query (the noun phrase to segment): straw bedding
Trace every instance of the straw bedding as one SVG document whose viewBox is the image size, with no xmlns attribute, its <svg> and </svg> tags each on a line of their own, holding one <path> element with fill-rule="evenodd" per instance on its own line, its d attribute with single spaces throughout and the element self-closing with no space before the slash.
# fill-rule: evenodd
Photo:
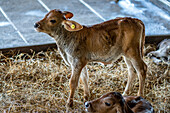
<svg viewBox="0 0 170 113">
<path fill-rule="evenodd" d="M 71 73 L 70 67 L 66 66 L 59 54 L 57 50 L 53 49 L 45 52 L 33 53 L 29 55 L 25 53 L 12 53 L 12 57 L 8 54 L 4 55 L 0 52 L 0 112 L 20 113 L 21 112 L 36 112 L 59 113 L 66 112 L 66 108 L 65 106 L 68 98 L 69 92 L 69 80 Z M 87 65 L 89 74 L 89 86 L 91 94 L 91 100 L 99 97 L 105 93 L 112 91 L 117 91 L 123 93 L 125 86 L 127 82 L 127 74 L 128 74 L 126 65 L 122 59 L 116 62 L 105 66 L 97 63 L 90 63 Z M 154 110 L 158 113 L 169 113 L 170 106 L 169 102 L 170 92 L 170 81 L 169 77 L 170 73 L 168 69 L 168 65 L 163 63 L 158 65 L 152 62 L 153 61 L 145 56 L 144 60 L 148 66 L 148 74 L 147 74 L 145 91 L 146 99 L 154 106 Z M 80 82 L 75 94 L 74 101 L 74 105 L 72 109 L 67 109 L 68 112 L 78 112 L 76 113 L 84 112 L 83 93 L 83 87 Z M 133 89 L 130 95 L 136 95 L 139 87 L 138 80 L 137 78 L 134 83 Z"/>
</svg>

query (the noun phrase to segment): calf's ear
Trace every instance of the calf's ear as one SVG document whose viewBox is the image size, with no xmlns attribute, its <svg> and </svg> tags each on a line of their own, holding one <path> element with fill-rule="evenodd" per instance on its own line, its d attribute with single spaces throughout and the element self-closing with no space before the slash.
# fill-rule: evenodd
<svg viewBox="0 0 170 113">
<path fill-rule="evenodd" d="M 73 17 L 73 13 L 66 11 L 64 11 L 63 14 L 67 20 L 68 19 L 69 19 Z"/>
<path fill-rule="evenodd" d="M 84 28 L 83 27 L 83 26 L 78 23 L 74 21 L 68 20 L 64 20 L 62 23 L 63 26 L 64 24 L 64 28 L 69 31 L 78 31 Z"/>
</svg>

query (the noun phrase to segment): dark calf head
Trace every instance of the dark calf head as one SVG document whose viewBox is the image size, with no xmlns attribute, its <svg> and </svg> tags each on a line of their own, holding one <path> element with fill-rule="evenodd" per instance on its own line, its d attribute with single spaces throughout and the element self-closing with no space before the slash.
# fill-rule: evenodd
<svg viewBox="0 0 170 113">
<path fill-rule="evenodd" d="M 43 19 L 35 23 L 34 28 L 39 32 L 43 32 L 48 34 L 52 36 L 58 35 L 54 33 L 57 33 L 57 30 L 62 28 L 63 26 L 66 30 L 71 31 L 77 31 L 82 29 L 83 28 L 80 24 L 76 23 L 78 22 L 67 20 L 73 17 L 73 14 L 71 12 L 65 11 L 63 12 L 59 10 L 53 9 L 55 10 L 52 10 L 48 13 L 47 13 Z"/>
<path fill-rule="evenodd" d="M 121 94 L 117 92 L 111 92 L 109 93 L 108 93 L 102 96 L 98 99 L 91 101 L 86 102 L 85 104 L 85 108 L 87 112 L 91 112 L 93 113 L 97 112 L 98 113 L 117 113 L 117 111 L 120 111 L 118 110 L 122 108 L 119 106 L 124 104 L 124 100 Z"/>
</svg>

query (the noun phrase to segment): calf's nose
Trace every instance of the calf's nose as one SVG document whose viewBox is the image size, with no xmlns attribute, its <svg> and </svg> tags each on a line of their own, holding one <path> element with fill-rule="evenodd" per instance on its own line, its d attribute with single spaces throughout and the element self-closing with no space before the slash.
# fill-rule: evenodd
<svg viewBox="0 0 170 113">
<path fill-rule="evenodd" d="M 38 28 L 40 25 L 37 23 L 35 23 L 34 26 L 34 28 Z"/>
<path fill-rule="evenodd" d="M 90 107 L 90 103 L 89 102 L 85 102 L 85 108 L 89 108 Z"/>
</svg>

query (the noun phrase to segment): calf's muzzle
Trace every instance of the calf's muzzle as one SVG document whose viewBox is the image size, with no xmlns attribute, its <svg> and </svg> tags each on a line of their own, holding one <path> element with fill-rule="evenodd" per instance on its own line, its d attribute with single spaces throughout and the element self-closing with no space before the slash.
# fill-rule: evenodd
<svg viewBox="0 0 170 113">
<path fill-rule="evenodd" d="M 37 23 L 35 23 L 34 26 L 34 28 L 38 28 L 40 25 Z"/>
</svg>

